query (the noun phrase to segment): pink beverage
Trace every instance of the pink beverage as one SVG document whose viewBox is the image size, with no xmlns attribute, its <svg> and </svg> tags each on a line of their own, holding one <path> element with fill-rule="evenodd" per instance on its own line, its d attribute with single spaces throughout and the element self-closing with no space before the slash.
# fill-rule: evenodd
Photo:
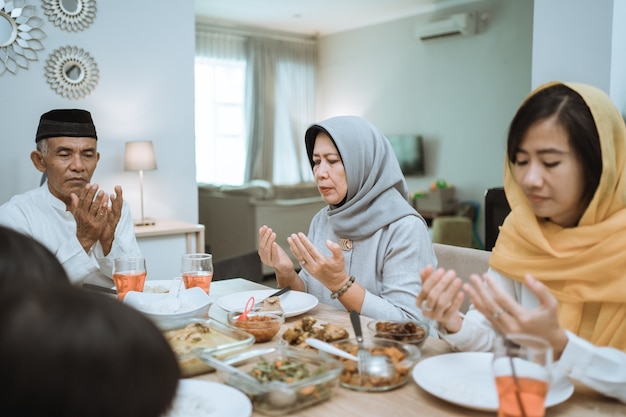
<svg viewBox="0 0 626 417">
<path fill-rule="evenodd" d="M 146 276 L 146 271 L 128 271 L 126 272 L 113 273 L 113 277 L 117 291 L 117 293 L 119 300 L 123 301 L 123 300 L 128 291 L 134 291 L 143 292 Z"/>
<path fill-rule="evenodd" d="M 184 284 L 186 289 L 194 287 L 200 287 L 208 294 L 210 290 L 210 286 L 212 279 L 213 275 L 213 271 L 189 271 L 182 274 Z"/>
<path fill-rule="evenodd" d="M 523 377 L 517 377 L 517 386 L 513 376 L 497 376 L 495 379 L 499 400 L 498 417 L 544 417 L 545 413 L 545 400 L 548 389 L 548 383 L 545 381 Z"/>
</svg>

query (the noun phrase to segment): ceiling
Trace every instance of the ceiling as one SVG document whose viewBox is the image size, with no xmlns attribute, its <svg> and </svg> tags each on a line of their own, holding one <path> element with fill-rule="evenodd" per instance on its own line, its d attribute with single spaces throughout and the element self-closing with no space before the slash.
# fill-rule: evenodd
<svg viewBox="0 0 626 417">
<path fill-rule="evenodd" d="M 447 9 L 478 2 L 482 0 L 195 0 L 196 17 L 201 21 L 222 26 L 253 28 L 310 35 L 324 35 L 353 29 L 419 14 L 434 12 L 443 8 Z"/>
</svg>

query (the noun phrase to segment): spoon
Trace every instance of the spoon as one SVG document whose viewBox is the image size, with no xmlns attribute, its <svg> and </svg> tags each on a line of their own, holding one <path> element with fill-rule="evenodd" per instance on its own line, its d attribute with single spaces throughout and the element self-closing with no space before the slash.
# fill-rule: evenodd
<svg viewBox="0 0 626 417">
<path fill-rule="evenodd" d="M 350 317 L 355 334 L 356 340 L 359 346 L 358 348 L 357 355 L 359 359 L 358 364 L 358 371 L 361 378 L 365 375 L 365 364 L 370 355 L 368 350 L 364 346 L 364 342 L 363 338 L 362 331 L 359 314 L 353 309 L 350 313 Z"/>
<path fill-rule="evenodd" d="M 396 370 L 390 359 L 384 355 L 371 355 L 369 351 L 365 348 L 360 319 L 359 313 L 354 310 L 350 312 L 350 317 L 353 327 L 356 339 L 359 346 L 357 353 L 358 359 L 358 369 L 361 380 L 363 386 L 365 382 L 364 377 L 368 376 L 373 379 L 392 378 L 395 374 Z"/>
<path fill-rule="evenodd" d="M 338 348 L 331 344 L 318 339 L 312 338 L 308 338 L 304 340 L 307 344 L 319 350 L 338 356 L 344 357 L 344 358 L 358 362 L 359 358 L 343 350 Z"/>
</svg>

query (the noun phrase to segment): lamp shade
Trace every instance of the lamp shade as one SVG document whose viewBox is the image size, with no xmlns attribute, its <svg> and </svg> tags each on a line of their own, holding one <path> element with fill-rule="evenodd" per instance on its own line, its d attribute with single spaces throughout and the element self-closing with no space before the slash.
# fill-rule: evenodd
<svg viewBox="0 0 626 417">
<path fill-rule="evenodd" d="M 157 168 L 155 155 L 153 147 L 152 141 L 134 141 L 132 142 L 126 142 L 125 153 L 125 158 L 124 169 L 127 171 L 155 170 Z"/>
</svg>

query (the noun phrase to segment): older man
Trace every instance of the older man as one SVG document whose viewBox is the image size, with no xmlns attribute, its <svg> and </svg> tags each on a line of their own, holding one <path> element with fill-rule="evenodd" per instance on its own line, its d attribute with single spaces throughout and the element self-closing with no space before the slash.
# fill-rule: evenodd
<svg viewBox="0 0 626 417">
<path fill-rule="evenodd" d="M 36 169 L 47 175 L 47 181 L 41 187 L 16 196 L 0 207 L 0 223 L 29 235 L 41 242 L 55 254 L 66 270 L 72 282 L 79 283 L 91 276 L 112 276 L 113 258 L 128 256 L 142 256 L 134 234 L 132 217 L 129 208 L 123 201 L 121 187 L 116 185 L 114 194 L 109 195 L 90 182 L 97 165 L 100 155 L 97 151 L 97 134 L 91 115 L 88 111 L 76 109 L 59 109 L 47 112 L 41 116 L 36 136 L 36 150 L 29 155 Z"/>
</svg>

